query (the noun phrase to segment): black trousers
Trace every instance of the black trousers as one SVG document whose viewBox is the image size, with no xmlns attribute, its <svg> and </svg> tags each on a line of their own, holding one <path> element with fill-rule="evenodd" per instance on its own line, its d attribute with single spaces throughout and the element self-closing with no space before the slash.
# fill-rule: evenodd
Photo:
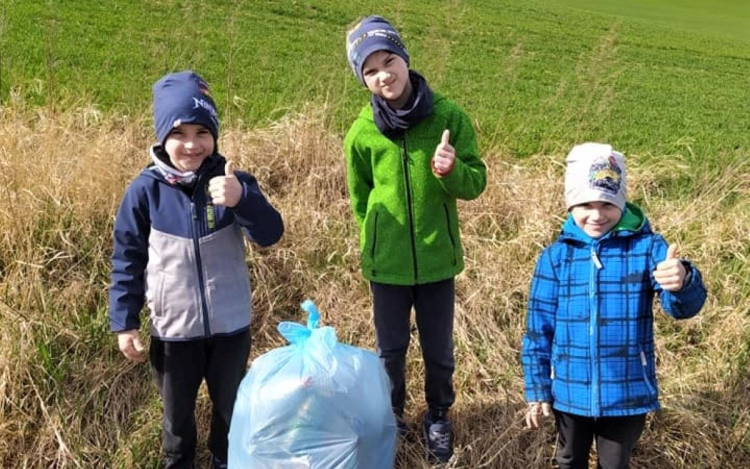
<svg viewBox="0 0 750 469">
<path fill-rule="evenodd" d="M 373 298 L 374 319 L 378 352 L 391 382 L 391 399 L 394 412 L 399 417 L 403 414 L 406 394 L 405 379 L 406 355 L 410 341 L 411 321 L 411 309 L 415 309 L 416 321 L 425 369 L 424 385 L 427 404 L 430 410 L 448 410 L 455 400 L 452 378 L 454 370 L 454 350 L 453 333 L 454 307 L 454 278 L 446 280 L 428 284 L 409 286 L 399 286 L 382 284 L 371 282 Z"/>
<path fill-rule="evenodd" d="M 194 415 L 197 395 L 201 383 L 205 378 L 212 404 L 212 413 L 208 446 L 213 455 L 223 462 L 227 462 L 228 432 L 237 390 L 246 371 L 251 342 L 250 330 L 236 334 L 182 342 L 170 342 L 152 338 L 149 354 L 152 373 L 163 402 L 162 441 L 165 468 L 193 468 L 197 437 L 196 424 Z"/>
<path fill-rule="evenodd" d="M 644 428 L 645 424 L 646 414 L 632 416 L 595 418 L 578 416 L 554 410 L 556 426 L 558 431 L 557 459 L 560 469 L 588 469 L 588 459 L 593 440 L 596 438 L 596 443 L 599 469 L 627 469 L 632 451 Z"/>
</svg>

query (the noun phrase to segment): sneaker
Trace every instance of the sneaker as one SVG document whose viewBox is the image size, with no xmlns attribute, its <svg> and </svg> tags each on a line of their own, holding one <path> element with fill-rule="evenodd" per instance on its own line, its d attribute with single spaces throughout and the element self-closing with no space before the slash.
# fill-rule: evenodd
<svg viewBox="0 0 750 469">
<path fill-rule="evenodd" d="M 429 411 L 425 417 L 424 424 L 424 433 L 425 437 L 427 458 L 429 462 L 446 463 L 449 461 L 453 453 L 451 423 L 445 411 L 439 411 L 435 412 Z"/>
<path fill-rule="evenodd" d="M 406 438 L 406 437 L 408 433 L 408 426 L 406 422 L 401 418 L 400 417 L 396 417 L 397 432 L 397 436 L 400 438 Z"/>
<path fill-rule="evenodd" d="M 212 469 L 227 469 L 228 466 L 226 462 L 222 462 L 221 460 L 214 456 L 213 458 L 212 456 Z"/>
</svg>

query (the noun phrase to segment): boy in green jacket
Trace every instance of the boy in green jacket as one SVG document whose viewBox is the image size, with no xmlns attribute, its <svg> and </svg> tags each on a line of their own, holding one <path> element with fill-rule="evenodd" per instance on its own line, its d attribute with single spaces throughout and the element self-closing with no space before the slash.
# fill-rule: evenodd
<svg viewBox="0 0 750 469">
<path fill-rule="evenodd" d="M 432 461 L 447 462 L 452 454 L 452 434 L 448 411 L 454 401 L 452 378 L 454 367 L 453 341 L 454 277 L 464 268 L 456 204 L 457 199 L 471 200 L 479 196 L 486 185 L 486 168 L 479 155 L 473 128 L 467 115 L 454 103 L 431 90 L 422 76 L 409 68 L 409 56 L 399 35 L 388 21 L 378 16 L 370 16 L 359 22 L 347 35 L 348 60 L 357 78 L 371 93 L 371 102 L 363 108 L 347 134 L 344 142 L 347 170 L 347 181 L 353 212 L 360 229 L 361 266 L 364 277 L 370 281 L 378 350 L 392 384 L 391 397 L 393 409 L 403 433 L 403 415 L 405 399 L 405 361 L 410 338 L 410 315 L 414 306 L 425 369 L 425 391 L 428 409 L 424 421 L 427 455 Z"/>
</svg>

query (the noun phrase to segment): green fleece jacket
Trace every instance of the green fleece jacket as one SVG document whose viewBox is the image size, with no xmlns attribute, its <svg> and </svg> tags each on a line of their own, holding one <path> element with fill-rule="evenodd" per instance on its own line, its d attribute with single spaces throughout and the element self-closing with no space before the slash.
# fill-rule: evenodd
<svg viewBox="0 0 750 469">
<path fill-rule="evenodd" d="M 364 107 L 346 135 L 344 142 L 347 170 L 347 181 L 353 212 L 360 229 L 360 249 L 362 273 L 366 279 L 384 284 L 401 285 L 425 284 L 455 277 L 463 268 L 463 250 L 461 244 L 456 199 L 470 200 L 479 196 L 486 186 L 486 168 L 479 155 L 474 130 L 468 117 L 455 103 L 435 93 L 432 115 L 405 133 L 404 138 L 393 141 L 382 135 L 375 125 L 372 108 L 369 104 Z M 441 178 L 432 173 L 431 160 L 445 128 L 450 130 L 450 144 L 455 148 L 456 158 L 453 171 Z"/>
</svg>

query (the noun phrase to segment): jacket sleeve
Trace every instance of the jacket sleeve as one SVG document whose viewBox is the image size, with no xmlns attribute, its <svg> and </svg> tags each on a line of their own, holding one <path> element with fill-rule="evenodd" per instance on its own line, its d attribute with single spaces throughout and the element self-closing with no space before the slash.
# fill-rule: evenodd
<svg viewBox="0 0 750 469">
<path fill-rule="evenodd" d="M 700 272 L 691 262 L 682 261 L 690 277 L 689 281 L 679 291 L 673 292 L 663 290 L 659 283 L 655 280 L 653 273 L 658 263 L 666 259 L 668 245 L 662 236 L 655 235 L 651 251 L 651 258 L 652 262 L 650 275 L 653 288 L 659 296 L 662 308 L 665 312 L 676 319 L 686 319 L 695 316 L 702 308 L 707 297 L 707 292 Z"/>
<path fill-rule="evenodd" d="M 531 285 L 527 317 L 527 330 L 523 339 L 522 352 L 522 363 L 524 371 L 525 391 L 525 397 L 528 402 L 539 401 L 552 402 L 551 384 L 551 365 L 552 345 L 554 337 L 557 302 L 558 281 L 552 263 L 551 248 L 547 248 L 542 253 L 537 263 Z"/>
<path fill-rule="evenodd" d="M 455 149 L 456 157 L 453 169 L 449 174 L 439 179 L 444 189 L 453 197 L 458 199 L 471 200 L 476 198 L 484 191 L 486 184 L 486 167 L 479 154 L 475 132 L 468 116 L 461 109 L 456 109 L 447 122 L 450 133 L 450 143 Z"/>
<path fill-rule="evenodd" d="M 145 271 L 148 260 L 148 242 L 150 231 L 150 220 L 147 196 L 139 190 L 134 183 L 127 189 L 117 213 L 114 224 L 111 281 L 109 292 L 110 331 L 117 332 L 138 329 L 140 325 L 139 315 L 144 303 L 145 291 Z"/>
<path fill-rule="evenodd" d="M 269 246 L 277 242 L 283 234 L 284 230 L 283 220 L 280 214 L 268 201 L 262 192 L 255 177 L 246 172 L 235 172 L 242 186 L 243 194 L 238 204 L 231 209 L 235 217 L 236 222 L 240 225 L 248 238 L 261 246 Z"/>
<path fill-rule="evenodd" d="M 355 129 L 351 129 L 347 134 L 344 141 L 344 149 L 346 164 L 346 176 L 351 205 L 357 223 L 361 228 L 364 223 L 367 210 L 368 200 L 373 187 L 373 182 L 372 167 L 368 152 L 362 149 L 358 144 L 356 136 L 358 133 Z"/>
</svg>

